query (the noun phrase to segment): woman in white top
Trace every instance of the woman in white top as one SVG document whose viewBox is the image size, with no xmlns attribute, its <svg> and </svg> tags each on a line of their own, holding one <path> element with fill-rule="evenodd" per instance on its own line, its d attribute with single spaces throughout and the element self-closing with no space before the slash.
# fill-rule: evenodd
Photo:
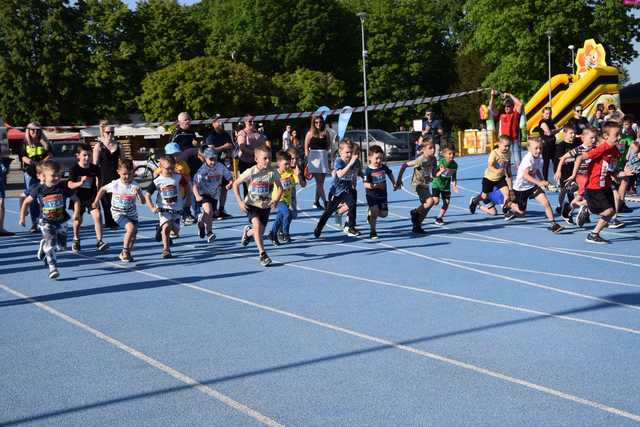
<svg viewBox="0 0 640 427">
<path fill-rule="evenodd" d="M 305 137 L 304 149 L 308 170 L 316 181 L 315 199 L 313 206 L 315 208 L 324 208 L 320 204 L 320 198 L 326 207 L 327 202 L 324 187 L 325 176 L 329 173 L 329 154 L 331 137 L 324 120 L 322 116 L 311 116 L 311 126 Z"/>
</svg>

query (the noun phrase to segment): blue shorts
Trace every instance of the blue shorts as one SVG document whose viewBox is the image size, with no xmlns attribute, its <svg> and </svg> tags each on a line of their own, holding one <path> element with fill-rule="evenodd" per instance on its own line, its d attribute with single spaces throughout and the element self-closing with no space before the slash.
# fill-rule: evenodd
<svg viewBox="0 0 640 427">
<path fill-rule="evenodd" d="M 114 216 L 114 219 L 120 228 L 125 228 L 125 226 L 129 223 L 133 224 L 136 228 L 138 225 L 138 220 L 136 219 L 129 218 L 128 216 L 124 215 L 117 215 L 119 216 Z"/>
</svg>

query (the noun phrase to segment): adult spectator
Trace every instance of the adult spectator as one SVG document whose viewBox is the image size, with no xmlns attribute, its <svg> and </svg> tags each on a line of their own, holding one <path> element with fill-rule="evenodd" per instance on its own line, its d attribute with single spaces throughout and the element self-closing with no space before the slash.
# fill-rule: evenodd
<svg viewBox="0 0 640 427">
<path fill-rule="evenodd" d="M 510 149 L 512 162 L 517 168 L 522 158 L 521 151 L 519 126 L 520 120 L 520 116 L 522 109 L 522 104 L 521 100 L 511 94 L 506 92 L 502 94 L 503 104 L 503 109 L 497 115 L 492 113 L 495 111 L 495 102 L 494 97 L 499 93 L 492 88 L 489 106 L 490 114 L 493 114 L 498 124 L 498 132 L 499 136 L 505 135 L 509 137 L 511 141 Z"/>
<path fill-rule="evenodd" d="M 605 121 L 604 109 L 604 105 L 602 104 L 598 104 L 596 111 L 594 115 L 591 119 L 589 123 L 592 128 L 596 129 L 598 133 L 602 133 L 602 127 Z"/>
<path fill-rule="evenodd" d="M 313 207 L 319 209 L 323 208 L 327 203 L 324 187 L 325 176 L 329 173 L 329 152 L 331 148 L 331 138 L 322 115 L 311 116 L 311 121 L 310 128 L 306 134 L 304 145 L 305 157 L 307 160 L 307 166 L 308 170 L 316 181 L 314 202 Z M 322 198 L 323 205 L 319 205 Z"/>
<path fill-rule="evenodd" d="M 436 146 L 436 156 L 439 151 L 441 139 L 444 135 L 444 130 L 441 121 L 434 118 L 434 114 L 432 110 L 428 109 L 425 113 L 425 118 L 422 124 L 422 132 L 424 135 L 431 136 L 432 140 Z"/>
<path fill-rule="evenodd" d="M 589 127 L 589 122 L 587 118 L 582 115 L 583 109 L 582 105 L 578 104 L 574 107 L 573 113 L 573 117 L 570 118 L 567 123 L 575 130 L 575 134 L 573 142 L 573 146 L 576 147 L 581 144 L 581 140 L 580 136 L 585 128 Z"/>
<path fill-rule="evenodd" d="M 303 160 L 304 158 L 304 148 L 299 138 L 297 130 L 293 129 L 291 131 L 291 144 L 290 146 L 296 149 L 298 153 L 299 157 L 299 159 Z"/>
<path fill-rule="evenodd" d="M 543 143 L 542 149 L 543 163 L 543 179 L 548 181 L 550 163 L 553 162 L 553 169 L 551 172 L 552 177 L 557 167 L 558 160 L 555 155 L 556 137 L 557 129 L 555 123 L 551 117 L 552 112 L 551 107 L 545 107 L 542 112 L 542 116 L 537 128 Z"/>
<path fill-rule="evenodd" d="M 101 120 L 99 126 L 99 137 L 93 148 L 93 163 L 99 167 L 100 171 L 100 184 L 105 185 L 118 178 L 118 161 L 122 155 L 118 141 L 114 137 L 114 127 L 110 125 L 107 120 Z M 119 229 L 118 225 L 114 220 L 111 214 L 111 193 L 107 193 L 101 198 L 101 203 L 103 210 L 103 216 L 105 223 L 105 227 L 112 229 Z"/>
<path fill-rule="evenodd" d="M 176 160 L 181 160 L 186 162 L 189 167 L 191 179 L 193 177 L 202 164 L 199 154 L 198 142 L 196 133 L 191 124 L 192 119 L 187 112 L 181 112 L 178 116 L 177 127 L 172 134 L 168 143 L 175 143 L 179 145 L 182 151 L 176 156 Z M 199 212 L 199 207 L 195 202 L 195 198 L 191 197 L 192 203 L 191 207 L 185 206 L 183 214 L 184 224 L 191 225 L 196 222 L 196 218 Z M 191 187 L 188 191 L 191 192 Z"/>
<path fill-rule="evenodd" d="M 292 139 L 292 129 L 291 125 L 287 124 L 285 128 L 285 130 L 282 135 L 282 149 L 286 151 L 287 150 L 291 147 Z"/>
<path fill-rule="evenodd" d="M 265 144 L 270 150 L 272 147 L 271 141 L 269 137 L 269 136 L 265 131 L 265 129 L 263 123 L 259 123 L 257 127 L 257 131 L 264 136 L 265 140 Z"/>
<path fill-rule="evenodd" d="M 615 104 L 609 104 L 608 107 L 608 113 L 605 118 L 605 121 L 615 121 L 619 123 L 622 123 L 622 118 L 623 120 L 624 115 L 622 111 L 618 110 Z"/>
<path fill-rule="evenodd" d="M 266 137 L 255 129 L 254 116 L 252 115 L 248 115 L 243 118 L 244 128 L 238 131 L 236 140 L 240 151 L 238 166 L 238 171 L 240 175 L 246 170 L 254 166 L 255 165 L 254 152 L 255 148 L 266 144 L 267 140 Z M 247 193 L 247 188 L 246 184 L 243 184 L 244 192 L 245 196 Z"/>
<path fill-rule="evenodd" d="M 30 192 L 31 188 L 38 184 L 36 169 L 36 165 L 42 161 L 51 159 L 53 155 L 52 147 L 39 124 L 35 122 L 32 122 L 27 125 L 23 143 L 20 148 L 19 156 L 23 166 L 24 184 L 25 188 L 24 192 L 25 196 Z M 32 223 L 30 231 L 35 234 L 38 231 L 37 224 L 40 212 L 38 206 L 35 202 L 29 205 L 29 211 Z M 21 196 L 20 204 L 21 206 L 23 198 Z"/>
<path fill-rule="evenodd" d="M 225 131 L 223 121 L 220 115 L 216 115 L 212 123 L 212 129 L 205 139 L 205 146 L 212 148 L 217 154 L 217 161 L 225 163 L 230 169 L 231 167 L 232 153 L 234 146 L 230 135 Z M 229 183 L 223 179 L 218 200 L 218 219 L 227 219 L 232 217 L 225 210 L 227 194 L 226 185 Z"/>
</svg>

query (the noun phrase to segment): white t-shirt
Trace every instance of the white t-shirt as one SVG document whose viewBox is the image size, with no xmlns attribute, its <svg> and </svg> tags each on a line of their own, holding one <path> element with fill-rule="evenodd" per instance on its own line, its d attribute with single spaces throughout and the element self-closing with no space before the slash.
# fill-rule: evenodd
<svg viewBox="0 0 640 427">
<path fill-rule="evenodd" d="M 219 162 L 217 162 L 210 168 L 206 163 L 201 166 L 194 177 L 194 182 L 197 186 L 199 192 L 210 196 L 215 199 L 218 199 L 219 195 L 219 189 L 223 178 L 229 181 L 233 178 L 228 168 Z"/>
<path fill-rule="evenodd" d="M 285 131 L 282 136 L 283 146 L 283 150 L 287 150 L 291 145 L 291 139 L 292 141 L 291 135 L 289 131 Z"/>
<path fill-rule="evenodd" d="M 156 202 L 156 206 L 162 209 L 177 211 L 183 210 L 184 204 L 184 198 L 179 188 L 182 185 L 187 185 L 186 180 L 183 175 L 176 173 L 169 177 L 159 176 L 155 178 L 147 190 L 150 194 L 157 190 Z"/>
<path fill-rule="evenodd" d="M 543 157 L 534 158 L 531 153 L 528 152 L 524 157 L 519 165 L 516 178 L 513 186 L 515 191 L 526 191 L 536 186 L 525 179 L 525 173 L 528 170 L 531 175 L 537 178 L 542 178 L 542 174 L 541 172 L 543 164 Z"/>
<path fill-rule="evenodd" d="M 135 181 L 128 184 L 123 183 L 120 179 L 112 181 L 105 186 L 106 192 L 107 192 L 112 194 L 111 207 L 111 212 L 115 219 L 121 216 L 125 216 L 130 219 L 137 220 L 138 217 L 136 205 L 136 197 L 140 190 L 140 186 Z"/>
</svg>

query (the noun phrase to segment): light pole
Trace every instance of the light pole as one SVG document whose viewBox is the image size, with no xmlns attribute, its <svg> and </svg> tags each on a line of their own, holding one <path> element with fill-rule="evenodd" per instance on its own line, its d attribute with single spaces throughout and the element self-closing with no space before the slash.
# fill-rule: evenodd
<svg viewBox="0 0 640 427">
<path fill-rule="evenodd" d="M 572 75 L 575 74 L 575 61 L 574 52 L 575 46 L 573 45 L 569 45 L 568 48 L 570 49 L 571 53 L 571 61 Z"/>
<path fill-rule="evenodd" d="M 365 130 L 366 146 L 366 150 L 368 150 L 369 143 L 368 120 L 368 113 L 367 108 L 368 104 L 367 97 L 367 87 L 366 70 L 366 66 L 367 50 L 365 49 L 364 26 L 364 22 L 368 15 L 366 12 L 360 12 L 356 14 L 359 17 L 361 25 L 362 51 L 362 65 L 363 77 L 364 99 L 364 108 Z"/>
<path fill-rule="evenodd" d="M 548 101 L 549 103 L 549 107 L 551 107 L 552 103 L 552 98 L 551 77 L 551 37 L 552 33 L 550 29 L 546 33 L 548 40 L 548 81 L 549 97 Z"/>
</svg>

